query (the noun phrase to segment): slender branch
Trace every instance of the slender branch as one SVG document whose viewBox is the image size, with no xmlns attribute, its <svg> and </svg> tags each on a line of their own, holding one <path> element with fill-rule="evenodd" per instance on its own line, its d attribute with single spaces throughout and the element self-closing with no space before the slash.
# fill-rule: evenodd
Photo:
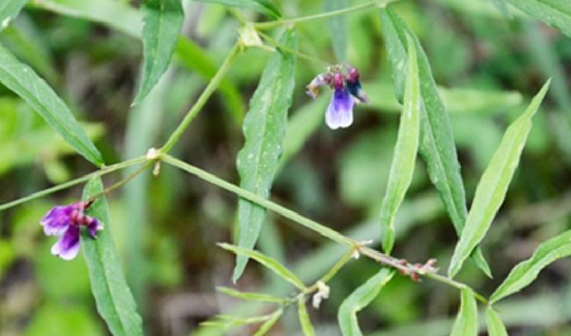
<svg viewBox="0 0 571 336">
<path fill-rule="evenodd" d="M 208 84 L 196 102 L 188 112 L 183 120 L 180 124 L 170 136 L 165 145 L 160 150 L 161 153 L 167 153 L 174 147 L 190 124 L 206 103 L 223 80 L 231 65 L 234 59 L 240 50 L 240 43 L 236 43 L 214 76 Z"/>
<path fill-rule="evenodd" d="M 404 274 L 411 275 L 424 276 L 431 279 L 451 286 L 458 289 L 468 288 L 467 286 L 452 279 L 438 274 L 434 271 L 420 272 L 419 267 L 401 259 L 397 259 L 365 246 L 363 244 L 345 236 L 336 231 L 317 222 L 302 216 L 291 210 L 251 192 L 217 177 L 214 175 L 166 154 L 161 157 L 164 162 L 181 169 L 195 176 L 219 187 L 235 194 L 242 198 L 279 214 L 286 218 L 291 220 L 336 242 L 349 247 L 361 254 L 374 260 L 382 264 L 396 269 L 400 271 Z M 475 292 L 475 297 L 482 302 L 486 304 L 489 302 L 481 295 Z"/>
<path fill-rule="evenodd" d="M 281 50 L 285 52 L 290 53 L 299 57 L 299 58 L 307 60 L 313 62 L 318 63 L 323 66 L 330 66 L 331 64 L 320 59 L 304 53 L 288 47 L 283 45 L 270 36 L 262 32 L 257 33 L 265 40 L 269 42 L 272 46 Z"/>
<path fill-rule="evenodd" d="M 0 211 L 2 211 L 32 200 L 63 190 L 82 183 L 86 182 L 92 178 L 98 176 L 100 177 L 107 174 L 138 164 L 142 163 L 146 161 L 146 157 L 142 156 L 140 157 L 106 167 L 98 171 L 93 172 L 84 176 L 50 188 L 37 192 L 25 197 L 0 205 Z"/>
<path fill-rule="evenodd" d="M 290 19 L 272 21 L 268 22 L 256 23 L 255 27 L 259 29 L 267 29 L 274 28 L 279 26 L 290 25 L 308 21 L 323 19 L 341 15 L 353 12 L 364 10 L 369 8 L 378 7 L 384 7 L 389 4 L 399 0 L 377 0 L 350 7 L 318 14 Z"/>
<path fill-rule="evenodd" d="M 123 179 L 112 185 L 106 188 L 102 191 L 93 195 L 85 201 L 88 203 L 94 201 L 99 197 L 103 195 L 107 194 L 123 186 L 139 175 L 147 169 L 153 162 L 152 160 L 147 160 L 143 165 Z"/>
</svg>

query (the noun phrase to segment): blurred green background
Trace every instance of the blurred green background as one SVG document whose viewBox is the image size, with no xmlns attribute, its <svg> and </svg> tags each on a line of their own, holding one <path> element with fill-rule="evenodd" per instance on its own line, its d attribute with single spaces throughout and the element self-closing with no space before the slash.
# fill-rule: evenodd
<svg viewBox="0 0 571 336">
<path fill-rule="evenodd" d="M 505 203 L 482 246 L 496 279 L 488 280 L 471 264 L 458 279 L 489 295 L 517 262 L 529 257 L 539 243 L 568 228 L 571 209 L 571 39 L 517 11 L 506 16 L 488 0 L 435 0 L 427 1 L 403 1 L 394 6 L 420 37 L 451 117 L 469 202 L 481 174 L 509 124 L 521 111 L 549 76 L 554 80 L 549 96 L 534 120 L 534 127 Z M 141 64 L 138 4 L 119 0 L 35 0 L 0 36 L 0 42 L 33 68 L 66 100 L 110 163 L 144 154 L 151 146 L 160 146 L 184 115 L 237 38 L 238 20 L 221 6 L 188 1 L 183 34 L 193 41 L 179 46 L 170 69 L 143 105 L 130 108 Z M 215 246 L 216 242 L 232 240 L 237 200 L 231 195 L 164 165 L 158 178 L 147 174 L 110 196 L 113 231 L 127 277 L 139 305 L 148 335 L 250 335 L 255 329 L 241 328 L 226 331 L 202 327 L 198 324 L 220 313 L 248 316 L 269 312 L 266 306 L 245 304 L 216 292 L 214 286 L 229 286 L 234 257 Z M 348 62 L 358 68 L 372 105 L 356 107 L 356 123 L 348 130 L 330 131 L 322 121 L 329 93 L 311 102 L 303 87 L 324 68 L 319 64 L 299 59 L 282 170 L 273 186 L 273 199 L 354 238 L 378 241 L 380 227 L 375 223 L 386 184 L 401 110 L 394 96 L 380 28 L 382 24 L 377 9 L 345 15 L 348 40 Z M 54 239 L 43 237 L 39 220 L 52 205 L 71 203 L 81 195 L 80 186 L 0 213 L 0 336 L 80 335 L 89 336 L 107 335 L 106 327 L 97 315 L 83 258 L 66 263 L 48 253 Z M 77 155 L 20 99 L 0 86 L 0 202 L 6 202 L 93 171 L 94 167 Z M 227 80 L 192 125 L 173 154 L 228 180 L 237 182 L 235 157 L 242 144 L 241 121 L 270 52 L 251 48 L 238 57 Z M 416 283 L 398 275 L 371 306 L 359 315 L 363 331 L 374 336 L 421 335 L 448 335 L 458 304 L 458 291 L 430 281 Z M 397 220 L 398 236 L 394 255 L 416 262 L 437 258 L 439 267 L 447 268 L 457 237 L 420 159 L 412 187 Z M 571 263 L 565 259 L 548 268 L 533 285 L 498 308 L 512 335 L 571 335 Z M 343 248 L 269 213 L 257 248 L 287 265 L 307 283 L 317 280 L 345 252 Z M 318 335 L 341 335 L 336 324 L 337 309 L 344 298 L 378 269 L 376 264 L 363 258 L 349 263 L 331 283 L 331 298 L 310 313 Z M 299 24 L 300 51 L 335 64 L 327 20 Z M 288 296 L 292 288 L 251 261 L 237 288 Z M 288 18 L 324 11 L 323 1 L 275 0 Z M 288 314 L 269 335 L 301 335 L 294 311 Z M 123 172 L 105 178 L 107 185 L 121 178 Z M 244 15 L 255 21 L 256 14 L 245 11 Z"/>
</svg>

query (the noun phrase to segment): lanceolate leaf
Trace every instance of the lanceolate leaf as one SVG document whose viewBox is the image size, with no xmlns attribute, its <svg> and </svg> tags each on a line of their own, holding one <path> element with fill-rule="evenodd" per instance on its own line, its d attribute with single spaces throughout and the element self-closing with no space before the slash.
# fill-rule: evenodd
<svg viewBox="0 0 571 336">
<path fill-rule="evenodd" d="M 277 310 L 265 323 L 264 322 L 260 328 L 253 336 L 262 336 L 267 334 L 279 320 L 283 313 L 283 310 L 279 309 L 281 310 Z"/>
<path fill-rule="evenodd" d="M 449 117 L 446 111 L 433 77 L 428 59 L 418 39 L 402 19 L 390 7 L 381 10 L 383 34 L 387 47 L 389 60 L 391 64 L 397 99 L 402 102 L 404 89 L 407 48 L 406 33 L 413 37 L 417 51 L 420 85 L 420 91 L 423 102 L 421 112 L 421 131 L 419 152 L 427 164 L 429 177 L 438 190 L 459 237 L 465 224 L 467 213 L 465 192 L 460 170 Z M 474 259 L 479 268 L 490 277 L 491 272 L 479 249 L 474 255 Z"/>
<path fill-rule="evenodd" d="M 277 7 L 269 0 L 193 0 L 206 3 L 216 3 L 232 7 L 254 10 L 272 19 L 279 19 L 281 16 L 281 14 Z"/>
<path fill-rule="evenodd" d="M 168 67 L 173 53 L 177 45 L 179 34 L 184 18 L 184 12 L 182 7 L 181 0 L 145 0 L 142 5 L 143 21 L 142 35 L 144 51 L 144 63 L 140 88 L 133 104 L 139 104 L 149 93 L 159 80 Z"/>
<path fill-rule="evenodd" d="M 240 299 L 253 301 L 270 303 L 283 304 L 287 302 L 287 299 L 281 298 L 266 294 L 245 292 L 238 291 L 230 288 L 224 287 L 217 287 L 216 290 L 227 295 L 235 297 Z"/>
<path fill-rule="evenodd" d="M 547 241 L 540 245 L 531 258 L 521 263 L 514 267 L 508 276 L 492 295 L 490 299 L 492 303 L 496 302 L 504 298 L 521 290 L 533 282 L 537 277 L 541 270 L 559 259 L 571 256 L 571 231 L 567 231 Z"/>
<path fill-rule="evenodd" d="M 489 336 L 508 336 L 507 330 L 501 320 L 496 311 L 490 305 L 487 309 L 487 328 Z"/>
<path fill-rule="evenodd" d="M 31 107 L 35 109 L 46 122 L 57 132 L 79 153 L 96 165 L 101 166 L 103 162 L 101 155 L 64 102 L 57 95 L 46 82 L 42 79 L 28 66 L 20 62 L 6 49 L 0 43 L 0 82 L 9 89 L 13 91 L 28 103 Z"/>
<path fill-rule="evenodd" d="M 306 303 L 305 301 L 301 296 L 298 300 L 298 316 L 302 330 L 304 336 L 315 336 L 315 332 L 306 308 Z"/>
<path fill-rule="evenodd" d="M 218 245 L 226 250 L 230 251 L 236 254 L 236 255 L 251 258 L 255 260 L 278 275 L 279 276 L 286 281 L 289 282 L 299 289 L 304 290 L 305 286 L 301 280 L 294 274 L 284 266 L 274 259 L 267 256 L 257 251 L 252 250 L 239 247 L 228 244 L 223 243 Z"/>
<path fill-rule="evenodd" d="M 346 60 L 346 56 L 348 44 L 348 36 L 345 16 L 341 15 L 332 17 L 329 20 L 329 28 L 333 49 L 338 62 L 341 63 Z M 348 0 L 324 0 L 324 12 L 332 11 L 342 9 L 348 7 Z"/>
<path fill-rule="evenodd" d="M 28 1 L 29 0 L 2 0 L 0 3 L 0 31 L 1 31 L 8 26 L 11 20 L 13 20 Z"/>
<path fill-rule="evenodd" d="M 283 149 L 283 145 L 287 123 L 288 111 L 291 104 L 294 85 L 295 57 L 290 53 L 277 52 L 270 60 L 263 73 L 257 89 L 250 103 L 250 109 L 244 121 L 243 127 L 245 138 L 245 143 L 237 158 L 237 167 L 241 180 L 240 186 L 265 198 L 269 197 L 271 187 Z M 248 248 L 252 248 L 257 240 L 266 212 L 263 208 L 241 198 L 239 202 L 238 216 L 239 222 L 239 233 L 238 246 Z M 280 43 L 292 49 L 297 49 L 297 39 L 294 30 L 287 30 L 282 37 Z M 233 278 L 234 282 L 239 279 L 246 265 L 248 259 L 244 256 L 238 256 Z"/>
<path fill-rule="evenodd" d="M 504 201 L 509 184 L 517 167 L 530 130 L 532 126 L 531 119 L 538 109 L 549 88 L 550 82 L 549 80 L 533 100 L 525 112 L 509 126 L 499 146 L 479 182 L 466 224 L 454 253 L 449 270 L 449 274 L 452 278 L 459 272 L 465 260 L 481 241 L 487 232 L 497 212 Z"/>
<path fill-rule="evenodd" d="M 450 336 L 478 336 L 478 315 L 477 304 L 473 294 L 472 290 L 468 288 L 461 289 L 461 305 L 454 325 Z"/>
<path fill-rule="evenodd" d="M 341 331 L 344 336 L 362 336 L 362 333 L 359 327 L 356 314 L 372 302 L 376 298 L 383 287 L 392 279 L 394 272 L 387 269 L 381 269 L 379 272 L 358 288 L 349 296 L 344 300 L 339 309 L 338 314 L 338 320 Z"/>
<path fill-rule="evenodd" d="M 531 16 L 561 30 L 565 34 L 571 38 L 571 7 L 568 0 L 507 0 L 510 4 Z"/>
<path fill-rule="evenodd" d="M 104 197 L 100 197 L 87 209 L 87 214 L 101 221 L 104 226 L 104 230 L 98 232 L 97 238 L 93 239 L 87 232 L 83 232 L 81 238 L 81 245 L 88 268 L 91 285 L 98 311 L 107 324 L 113 336 L 143 336 L 142 321 L 137 311 L 136 303 L 130 290 L 127 285 L 113 241 L 107 203 Z M 83 198 L 85 200 L 103 190 L 103 186 L 100 178 L 94 178 L 85 187 Z"/>
<path fill-rule="evenodd" d="M 389 180 L 385 196 L 383 200 L 380 217 L 381 221 L 381 235 L 383 247 L 386 253 L 390 253 L 392 249 L 396 235 L 395 231 L 394 222 L 397 212 L 405 197 L 406 192 L 412 180 L 414 171 L 418 147 L 419 137 L 421 100 L 419 86 L 419 82 L 416 49 L 411 37 L 407 35 L 409 55 L 408 53 L 407 76 L 405 88 L 404 106 L 401 116 L 398 136 L 390 171 Z"/>
</svg>

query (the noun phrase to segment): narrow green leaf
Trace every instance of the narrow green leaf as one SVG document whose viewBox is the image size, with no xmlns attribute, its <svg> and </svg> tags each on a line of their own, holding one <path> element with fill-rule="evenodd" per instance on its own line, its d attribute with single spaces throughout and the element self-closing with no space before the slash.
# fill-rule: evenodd
<svg viewBox="0 0 571 336">
<path fill-rule="evenodd" d="M 240 299 L 252 301 L 281 304 L 284 304 L 288 300 L 281 298 L 266 294 L 245 292 L 238 291 L 227 287 L 217 287 L 216 290 L 227 295 L 235 297 Z"/>
<path fill-rule="evenodd" d="M 571 256 L 571 231 L 567 231 L 541 244 L 530 259 L 520 263 L 514 267 L 508 276 L 492 295 L 490 299 L 490 303 L 494 303 L 504 298 L 521 290 L 533 282 L 537 277 L 541 270 L 559 259 Z"/>
<path fill-rule="evenodd" d="M 450 121 L 432 74 L 428 59 L 418 39 L 407 25 L 389 6 L 385 9 L 381 9 L 382 31 L 387 47 L 389 60 L 391 64 L 393 80 L 395 85 L 395 94 L 398 100 L 402 101 L 404 90 L 407 47 L 406 33 L 412 36 L 416 46 L 420 84 L 420 91 L 423 102 L 421 112 L 421 130 L 419 152 L 426 162 L 430 179 L 437 189 L 455 228 L 457 235 L 460 236 L 465 224 L 467 215 L 466 198 Z M 474 260 L 479 268 L 486 274 L 491 277 L 491 270 L 478 248 L 474 255 Z"/>
<path fill-rule="evenodd" d="M 98 311 L 107 324 L 113 336 L 143 336 L 142 321 L 137 311 L 136 303 L 126 282 L 113 241 L 107 203 L 104 197 L 99 197 L 89 208 L 86 213 L 102 222 L 105 230 L 98 232 L 97 238 L 93 239 L 86 231 L 82 232 L 81 241 L 82 248 L 88 268 L 91 285 Z M 103 186 L 100 178 L 93 178 L 85 187 L 83 199 L 87 199 L 103 190 Z"/>
<path fill-rule="evenodd" d="M 571 37 L 571 7 L 568 0 L 507 0 L 510 4 L 531 16 L 560 30 L 567 36 Z"/>
<path fill-rule="evenodd" d="M 544 98 L 550 86 L 549 80 L 534 98 L 526 111 L 509 126 L 501 142 L 481 178 L 475 193 L 474 199 L 465 226 L 455 250 L 448 273 L 452 278 L 459 272 L 465 260 L 481 241 L 487 232 L 497 212 L 504 201 L 510 182 L 517 167 L 530 130 L 532 126 L 531 120 Z"/>
<path fill-rule="evenodd" d="M 47 83 L 42 79 L 28 66 L 20 62 L 4 47 L 0 43 L 0 82 L 23 99 L 57 132 L 80 154 L 90 161 L 100 167 L 103 163 L 101 155 L 64 102 L 57 95 Z"/>
<path fill-rule="evenodd" d="M 275 312 L 271 317 L 271 318 L 267 320 L 253 336 L 262 336 L 267 334 L 279 320 L 283 313 L 284 312 L 280 309 Z"/>
<path fill-rule="evenodd" d="M 241 187 L 265 198 L 269 197 L 271 186 L 279 164 L 279 160 L 283 150 L 288 114 L 288 110 L 291 105 L 294 85 L 295 57 L 290 53 L 277 52 L 270 60 L 263 73 L 257 89 L 250 103 L 250 109 L 244 121 L 243 128 L 245 139 L 244 146 L 237 156 L 237 169 L 241 179 Z M 265 209 L 246 200 L 240 198 L 238 211 L 239 223 L 239 234 L 238 245 L 247 248 L 253 248 L 255 244 L 265 217 Z M 281 44 L 291 49 L 297 49 L 297 38 L 294 30 L 287 30 L 281 38 Z M 243 272 L 248 259 L 243 256 L 238 256 L 236 266 L 234 270 L 233 280 L 237 281 Z"/>
<path fill-rule="evenodd" d="M 383 268 L 375 275 L 349 295 L 343 302 L 340 307 L 338 313 L 338 320 L 341 331 L 344 336 L 363 336 L 359 326 L 356 314 L 368 305 L 374 300 L 385 285 L 392 279 L 394 272 L 390 270 Z"/>
<path fill-rule="evenodd" d="M 508 336 L 507 330 L 501 320 L 497 313 L 492 307 L 493 306 L 488 306 L 487 311 L 487 328 L 489 336 Z"/>
<path fill-rule="evenodd" d="M 476 300 L 471 289 L 467 288 L 461 289 L 461 305 L 454 325 L 450 336 L 478 336 L 478 313 Z"/>
<path fill-rule="evenodd" d="M 348 44 L 348 31 L 345 16 L 341 15 L 329 18 L 329 28 L 333 49 L 338 62 L 339 63 L 343 63 L 346 59 Z M 345 8 L 349 6 L 348 0 L 324 0 L 324 11 L 328 12 Z"/>
<path fill-rule="evenodd" d="M 143 21 L 142 35 L 144 54 L 144 63 L 141 82 L 138 93 L 133 104 L 139 104 L 149 93 L 158 82 L 168 67 L 174 51 L 177 45 L 179 34 L 184 18 L 184 11 L 180 0 L 145 0 L 142 5 Z"/>
<path fill-rule="evenodd" d="M 29 0 L 3 0 L 0 4 L 0 31 L 7 27 L 13 19 L 15 19 L 18 14 L 28 1 Z"/>
<path fill-rule="evenodd" d="M 279 10 L 270 0 L 193 0 L 206 3 L 216 3 L 232 7 L 247 9 L 253 10 L 262 14 L 272 19 L 278 19 L 282 16 Z"/>
<path fill-rule="evenodd" d="M 239 256 L 244 256 L 255 260 L 264 266 L 271 270 L 283 279 L 288 282 L 292 284 L 299 289 L 304 290 L 305 286 L 301 280 L 294 274 L 284 266 L 272 258 L 266 256 L 260 252 L 249 249 L 243 248 L 229 244 L 223 243 L 217 244 L 224 249 L 232 252 Z"/>
<path fill-rule="evenodd" d="M 407 64 L 408 72 L 406 82 L 403 111 L 401 115 L 399 131 L 396 145 L 390 171 L 387 189 L 382 204 L 380 217 L 381 223 L 381 235 L 383 248 L 389 255 L 393 247 L 396 234 L 394 225 L 394 221 L 398 210 L 404 199 L 413 177 L 419 141 L 421 100 L 420 91 L 416 50 L 414 43 L 411 37 L 407 35 L 409 55 Z"/>
<path fill-rule="evenodd" d="M 304 336 L 315 336 L 315 332 L 313 327 L 308 313 L 306 307 L 306 303 L 305 301 L 301 296 L 298 300 L 298 316 L 302 330 Z"/>
</svg>

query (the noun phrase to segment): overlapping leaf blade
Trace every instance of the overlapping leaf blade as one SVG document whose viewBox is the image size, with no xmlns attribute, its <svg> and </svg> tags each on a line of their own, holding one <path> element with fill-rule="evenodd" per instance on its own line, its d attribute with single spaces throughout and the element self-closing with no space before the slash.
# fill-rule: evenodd
<svg viewBox="0 0 571 336">
<path fill-rule="evenodd" d="M 413 177 L 418 148 L 420 127 L 420 114 L 421 102 L 418 70 L 416 48 L 411 37 L 407 35 L 408 49 L 409 51 L 407 65 L 407 77 L 405 87 L 404 105 L 400 120 L 400 124 L 398 136 L 391 165 L 387 189 L 382 203 L 380 219 L 381 221 L 381 235 L 383 247 L 386 253 L 391 253 L 396 235 L 394 221 L 398 210 L 404 199 Z"/>
<path fill-rule="evenodd" d="M 263 73 L 257 89 L 250 103 L 250 109 L 244 121 L 243 127 L 245 138 L 245 143 L 237 158 L 237 168 L 241 179 L 240 186 L 265 198 L 269 197 L 271 186 L 278 167 L 283 148 L 289 108 L 291 104 L 294 84 L 295 57 L 290 53 L 277 52 L 270 60 Z M 239 230 L 238 246 L 246 248 L 253 248 L 257 239 L 266 214 L 265 209 L 246 200 L 240 198 L 238 210 Z M 297 46 L 297 38 L 294 30 L 287 30 L 280 39 L 281 44 L 295 50 Z M 239 255 L 232 280 L 236 281 L 242 274 L 247 262 L 247 257 Z"/>
<path fill-rule="evenodd" d="M 103 164 L 101 155 L 67 106 L 63 101 L 44 80 L 37 75 L 33 69 L 17 60 L 7 49 L 0 44 L 0 82 L 9 89 L 18 95 L 24 100 L 57 132 L 80 154 L 93 163 L 99 166 Z"/>
<path fill-rule="evenodd" d="M 423 104 L 421 111 L 421 131 L 419 152 L 426 162 L 430 179 L 437 188 L 458 235 L 462 232 L 467 216 L 466 200 L 464 187 L 461 175 L 449 117 L 446 111 L 433 77 L 428 59 L 418 39 L 402 19 L 389 7 L 385 9 L 381 9 L 382 31 L 387 47 L 388 56 L 391 64 L 396 97 L 401 102 L 404 94 L 405 74 L 407 51 L 406 33 L 413 37 L 417 52 L 421 95 Z M 491 272 L 479 249 L 474 253 L 474 259 L 479 268 L 490 277 Z"/>
<path fill-rule="evenodd" d="M 385 285 L 392 279 L 394 272 L 383 268 L 375 275 L 369 279 L 346 298 L 341 305 L 338 312 L 338 320 L 341 331 L 344 336 L 363 336 L 359 326 L 356 314 L 368 305 L 374 300 Z"/>
<path fill-rule="evenodd" d="M 571 231 L 567 231 L 541 244 L 537 249 L 531 258 L 518 264 L 516 267 L 514 267 L 508 276 L 492 295 L 490 299 L 492 303 L 496 302 L 523 289 L 534 281 L 543 268 L 560 259 L 571 256 Z"/>
<path fill-rule="evenodd" d="M 550 82 L 549 80 L 534 98 L 525 112 L 509 126 L 499 146 L 488 165 L 479 182 L 466 224 L 455 250 L 448 273 L 452 277 L 458 273 L 465 260 L 481 241 L 487 232 L 497 212 L 501 206 L 506 196 L 508 187 L 519 163 L 520 157 L 532 126 L 531 120 L 538 109 L 549 88 Z"/>
<path fill-rule="evenodd" d="M 144 56 L 144 63 L 141 82 L 138 94 L 134 100 L 134 104 L 141 103 L 157 83 L 167 69 L 174 51 L 177 45 L 179 34 L 184 18 L 184 13 L 181 0 L 145 0 L 142 5 L 143 21 L 142 35 Z"/>
<path fill-rule="evenodd" d="M 503 323 L 495 310 L 490 305 L 487 309 L 487 328 L 489 336 L 508 336 L 507 331 Z"/>
<path fill-rule="evenodd" d="M 297 288 L 303 290 L 305 289 L 305 286 L 301 280 L 294 274 L 284 266 L 274 259 L 267 256 L 257 251 L 249 249 L 243 248 L 228 244 L 223 243 L 218 245 L 226 250 L 230 251 L 234 253 L 239 256 L 242 256 L 253 259 L 272 271 L 280 277 L 293 285 Z"/>
<path fill-rule="evenodd" d="M 14 19 L 29 0 L 4 0 L 0 2 L 0 32 L 9 25 L 10 21 Z"/>
<path fill-rule="evenodd" d="M 571 7 L 568 0 L 507 0 L 510 4 L 531 16 L 550 25 L 555 27 L 568 36 L 571 37 Z"/>
<path fill-rule="evenodd" d="M 298 316 L 302 330 L 304 336 L 315 336 L 315 332 L 308 313 L 307 310 L 305 301 L 301 296 L 298 300 Z"/>
<path fill-rule="evenodd" d="M 461 289 L 461 305 L 454 325 L 450 336 L 478 336 L 478 315 L 477 304 L 472 290 L 468 288 Z"/>
<path fill-rule="evenodd" d="M 143 336 L 142 321 L 137 311 L 136 303 L 124 277 L 111 233 L 111 228 L 107 202 L 104 197 L 100 197 L 87 209 L 87 214 L 101 221 L 104 226 L 104 230 L 99 232 L 95 240 L 86 232 L 82 232 L 81 241 L 82 248 L 88 268 L 92 291 L 97 305 L 97 310 L 107 324 L 113 336 Z M 85 200 L 99 193 L 104 189 L 100 178 L 93 178 L 85 187 L 83 198 Z"/>
<path fill-rule="evenodd" d="M 193 0 L 206 3 L 216 3 L 232 7 L 247 9 L 253 10 L 262 14 L 272 19 L 278 19 L 282 16 L 279 10 L 270 0 Z"/>
</svg>

